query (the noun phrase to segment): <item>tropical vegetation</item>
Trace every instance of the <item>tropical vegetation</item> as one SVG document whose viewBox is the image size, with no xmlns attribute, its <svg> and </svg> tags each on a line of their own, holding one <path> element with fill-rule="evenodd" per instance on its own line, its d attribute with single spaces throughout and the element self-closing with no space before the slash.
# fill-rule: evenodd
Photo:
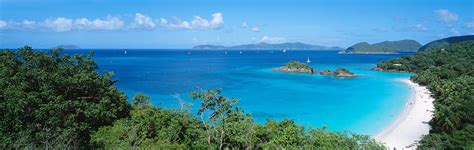
<svg viewBox="0 0 474 150">
<path fill-rule="evenodd" d="M 416 73 L 412 80 L 422 85 L 426 85 L 432 93 L 432 95 L 435 99 L 434 103 L 435 109 L 433 118 L 429 123 L 431 127 L 430 133 L 424 137 L 419 143 L 421 148 L 459 149 L 474 149 L 474 39 L 469 41 L 459 42 L 438 47 L 434 47 L 428 50 L 417 53 L 415 56 L 407 56 L 386 61 L 379 63 L 377 67 L 384 70 L 397 71 L 404 71 Z"/>
</svg>

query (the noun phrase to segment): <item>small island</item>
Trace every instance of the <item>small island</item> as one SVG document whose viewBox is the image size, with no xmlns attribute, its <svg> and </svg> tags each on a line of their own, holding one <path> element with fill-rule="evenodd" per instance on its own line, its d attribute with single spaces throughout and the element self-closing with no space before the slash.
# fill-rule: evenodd
<svg viewBox="0 0 474 150">
<path fill-rule="evenodd" d="M 319 73 L 316 70 L 317 69 L 315 69 L 304 63 L 303 63 L 296 61 L 291 61 L 289 62 L 283 66 L 278 68 L 273 68 L 272 70 L 274 71 L 281 72 L 300 73 L 313 74 Z M 356 75 L 347 69 L 343 68 L 339 68 L 334 71 L 328 70 L 322 70 L 320 71 L 319 74 L 323 75 L 332 76 L 340 78 L 352 77 L 356 77 L 358 75 Z"/>
<path fill-rule="evenodd" d="M 334 71 L 328 70 L 324 70 L 320 71 L 320 74 L 323 75 L 333 76 L 343 78 L 350 77 L 354 77 L 358 76 L 356 75 L 350 71 L 344 68 L 339 68 Z"/>
<path fill-rule="evenodd" d="M 281 67 L 272 69 L 273 71 L 284 72 L 298 73 L 302 73 L 313 74 L 317 72 L 315 69 L 306 64 L 296 61 L 290 61 L 285 65 Z"/>
</svg>

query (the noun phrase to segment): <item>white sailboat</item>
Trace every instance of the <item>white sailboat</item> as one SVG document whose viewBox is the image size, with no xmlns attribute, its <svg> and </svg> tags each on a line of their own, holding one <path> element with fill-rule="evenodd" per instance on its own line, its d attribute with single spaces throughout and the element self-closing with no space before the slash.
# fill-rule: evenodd
<svg viewBox="0 0 474 150">
<path fill-rule="evenodd" d="M 242 51 L 238 52 L 241 54 L 242 54 Z"/>
<path fill-rule="evenodd" d="M 124 54 L 127 54 L 127 51 L 125 49 Z"/>
<path fill-rule="evenodd" d="M 311 63 L 311 59 L 310 61 L 309 57 L 307 57 L 307 61 L 305 62 L 310 63 Z"/>
<path fill-rule="evenodd" d="M 283 49 L 283 53 L 286 53 L 286 49 Z"/>
</svg>

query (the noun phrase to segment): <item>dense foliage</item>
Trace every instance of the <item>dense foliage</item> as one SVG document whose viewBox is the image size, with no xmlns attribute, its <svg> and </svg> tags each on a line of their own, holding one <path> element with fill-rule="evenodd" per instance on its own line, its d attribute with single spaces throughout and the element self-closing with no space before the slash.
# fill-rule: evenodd
<svg viewBox="0 0 474 150">
<path fill-rule="evenodd" d="M 417 82 L 428 87 L 432 93 L 435 100 L 434 104 L 435 106 L 434 118 L 429 122 L 431 126 L 430 134 L 426 135 L 420 142 L 420 148 L 427 148 L 464 149 L 474 148 L 474 41 L 467 41 L 448 45 L 442 47 L 436 48 L 426 51 L 420 52 L 414 56 L 407 56 L 382 62 L 377 65 L 377 67 L 385 70 L 398 71 L 406 71 L 418 74 L 411 79 Z"/>
<path fill-rule="evenodd" d="M 339 132 L 327 131 L 325 127 L 317 129 L 310 128 L 308 129 L 298 125 L 292 120 L 285 119 L 281 121 L 269 120 L 263 125 L 255 123 L 251 115 L 236 107 L 237 99 L 234 98 L 230 99 L 220 95 L 221 91 L 219 88 L 215 90 L 197 91 L 191 92 L 191 97 L 196 100 L 200 100 L 201 106 L 196 115 L 192 115 L 189 109 L 183 109 L 175 110 L 156 108 L 147 103 L 146 105 L 136 105 L 137 97 L 134 100 L 130 118 L 122 119 L 117 121 L 111 126 L 104 127 L 92 135 L 92 142 L 97 145 L 104 148 L 142 148 L 193 149 L 223 149 L 227 148 L 246 149 L 262 149 L 293 148 L 297 149 L 304 148 L 312 149 L 316 148 L 361 149 L 383 149 L 383 146 L 376 142 L 368 136 L 352 134 L 347 132 Z"/>
<path fill-rule="evenodd" d="M 355 44 L 351 46 L 344 51 L 346 53 L 351 53 L 380 52 L 417 52 L 418 50 L 422 45 L 416 41 L 412 40 L 401 40 L 399 41 L 386 41 L 378 43 L 370 44 L 366 42 L 363 42 Z"/>
<path fill-rule="evenodd" d="M 0 51 L 0 113 L 2 117 L 0 121 L 0 142 L 8 147 L 45 147 L 68 148 L 89 145 L 90 133 L 105 125 L 109 125 L 117 119 L 127 117 L 129 110 L 129 106 L 123 93 L 117 90 L 111 77 L 111 73 L 100 74 L 96 72 L 97 66 L 91 59 L 91 55 L 59 55 L 59 49 L 45 52 L 33 51 L 31 47 L 25 47 L 14 51 L 4 50 Z"/>
<path fill-rule="evenodd" d="M 288 62 L 286 65 L 285 63 L 285 67 L 290 68 L 298 69 L 313 70 L 311 71 L 315 72 L 315 69 L 304 63 L 303 63 L 296 61 L 292 61 Z"/>
<path fill-rule="evenodd" d="M 433 41 L 423 46 L 418 50 L 421 51 L 425 51 L 433 49 L 438 49 L 441 47 L 451 44 L 453 44 L 461 42 L 470 40 L 474 40 L 474 35 L 463 35 L 465 36 L 460 36 L 450 37 Z"/>
<path fill-rule="evenodd" d="M 109 149 L 121 148 L 125 149 L 136 148 L 165 149 L 219 149 L 232 148 L 245 149 L 307 148 L 380 149 L 384 147 L 367 136 L 349 133 L 328 131 L 325 127 L 319 129 L 307 128 L 297 125 L 294 121 L 286 119 L 279 121 L 270 120 L 263 124 L 256 123 L 250 114 L 237 107 L 237 99 L 221 96 L 221 90 L 199 90 L 190 93 L 191 97 L 201 103 L 197 114 L 193 114 L 187 104 L 180 98 L 181 107 L 177 109 L 165 109 L 153 106 L 150 102 L 150 98 L 140 93 L 133 98 L 131 104 L 127 104 L 127 99 L 122 92 L 117 90 L 111 77 L 111 73 L 98 73 L 96 63 L 90 59 L 92 55 L 76 55 L 72 56 L 65 54 L 60 55 L 60 50 L 40 51 L 34 51 L 28 46 L 15 51 L 5 50 L 0 51 L 0 93 L 0 112 L 2 116 L 0 123 L 0 148 L 17 148 L 76 149 L 100 148 Z"/>
</svg>

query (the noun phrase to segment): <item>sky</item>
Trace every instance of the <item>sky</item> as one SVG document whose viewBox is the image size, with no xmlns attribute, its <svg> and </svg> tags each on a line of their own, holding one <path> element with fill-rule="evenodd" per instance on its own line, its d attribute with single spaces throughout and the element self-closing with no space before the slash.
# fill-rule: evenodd
<svg viewBox="0 0 474 150">
<path fill-rule="evenodd" d="M 155 48 L 184 49 L 203 44 L 209 44 L 229 46 L 243 44 L 266 42 L 270 43 L 299 42 L 318 45 L 347 47 L 359 42 L 367 42 L 371 43 L 407 39 L 412 39 L 424 44 L 433 40 L 451 36 L 466 35 L 474 35 L 474 0 L 329 0 L 289 0 L 285 1 L 271 0 L 135 0 L 0 0 L 0 48 L 17 48 L 28 44 L 34 48 L 49 48 L 63 44 L 69 44 L 76 45 L 82 48 L 123 48 L 150 49 Z"/>
</svg>

